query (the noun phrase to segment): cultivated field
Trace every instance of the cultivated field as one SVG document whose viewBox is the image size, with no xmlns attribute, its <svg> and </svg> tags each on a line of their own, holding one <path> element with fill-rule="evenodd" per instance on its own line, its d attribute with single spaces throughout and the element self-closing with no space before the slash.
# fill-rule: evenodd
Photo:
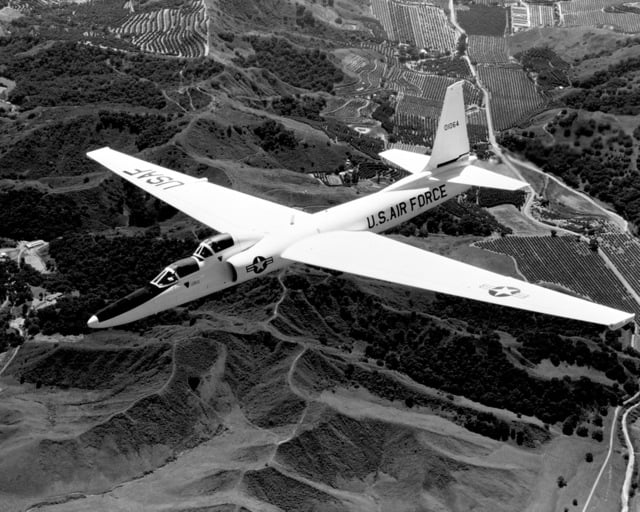
<svg viewBox="0 0 640 512">
<path fill-rule="evenodd" d="M 516 32 L 533 28 L 544 27 L 548 27 L 556 25 L 556 6 L 536 4 L 523 4 L 521 5 L 512 5 L 509 9 L 509 14 L 510 28 L 512 32 Z"/>
<path fill-rule="evenodd" d="M 527 4 L 527 7 L 529 15 L 529 24 L 531 28 L 538 27 L 554 26 L 556 23 L 554 12 L 554 7 L 548 5 L 532 4 Z"/>
<path fill-rule="evenodd" d="M 519 66 L 502 66 L 478 65 L 478 72 L 481 80 L 491 93 L 491 111 L 495 130 L 503 130 L 512 126 L 525 117 L 540 108 L 544 102 L 533 83 Z"/>
<path fill-rule="evenodd" d="M 509 62 L 509 57 L 506 42 L 504 38 L 496 36 L 472 35 L 468 37 L 468 54 L 471 60 L 476 63 L 498 64 Z"/>
<path fill-rule="evenodd" d="M 382 23 L 389 40 L 412 44 L 419 48 L 438 50 L 442 52 L 452 52 L 455 48 L 457 38 L 455 31 L 449 23 L 444 11 L 440 8 L 425 4 L 409 4 L 397 2 L 393 0 L 372 0 L 372 15 Z"/>
<path fill-rule="evenodd" d="M 486 142 L 489 138 L 486 112 L 483 108 L 478 110 L 472 111 L 467 113 L 467 118 L 469 138 L 472 145 L 481 142 Z"/>
<path fill-rule="evenodd" d="M 489 7 L 481 5 L 474 5 L 470 7 L 458 7 L 456 10 L 457 21 L 469 36 L 474 35 L 484 35 L 501 37 L 505 34 L 507 26 L 507 13 L 506 9 L 499 7 Z"/>
<path fill-rule="evenodd" d="M 572 237 L 509 237 L 479 242 L 477 246 L 514 257 L 522 274 L 530 281 L 536 283 L 540 282 L 558 285 L 599 303 L 631 312 L 640 312 L 640 308 L 597 252 L 591 250 L 587 244 Z"/>
<path fill-rule="evenodd" d="M 516 31 L 530 28 L 529 13 L 526 5 L 511 5 L 509 9 L 510 22 L 512 31 Z"/>
<path fill-rule="evenodd" d="M 206 55 L 208 46 L 207 39 L 207 16 L 203 3 L 196 0 L 188 3 L 179 8 L 165 8 L 154 11 L 134 14 L 126 18 L 122 24 L 114 29 L 115 33 L 128 40 L 143 51 L 155 53 L 185 57 L 197 57 Z"/>
<path fill-rule="evenodd" d="M 561 22 L 565 26 L 583 26 L 612 28 L 619 31 L 630 33 L 640 32 L 640 14 L 633 12 L 604 12 L 604 9 L 611 6 L 620 4 L 620 2 L 613 0 L 573 0 L 571 1 L 562 1 L 557 3 L 559 9 Z"/>
<path fill-rule="evenodd" d="M 627 234 L 609 234 L 599 237 L 601 249 L 614 264 L 619 271 L 635 291 L 640 294 L 640 275 L 637 270 L 640 269 L 640 244 L 637 238 Z"/>
</svg>

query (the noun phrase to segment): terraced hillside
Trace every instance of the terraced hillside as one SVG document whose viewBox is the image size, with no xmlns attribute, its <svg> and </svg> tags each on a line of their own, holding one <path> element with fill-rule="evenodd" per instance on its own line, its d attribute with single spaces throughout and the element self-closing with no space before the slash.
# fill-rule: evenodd
<svg viewBox="0 0 640 512">
<path fill-rule="evenodd" d="M 200 0 L 192 0 L 177 8 L 167 8 L 132 14 L 125 19 L 121 24 L 113 29 L 116 34 L 123 38 L 128 40 L 142 51 L 184 57 L 196 57 L 208 55 L 208 19 L 204 3 Z"/>
</svg>

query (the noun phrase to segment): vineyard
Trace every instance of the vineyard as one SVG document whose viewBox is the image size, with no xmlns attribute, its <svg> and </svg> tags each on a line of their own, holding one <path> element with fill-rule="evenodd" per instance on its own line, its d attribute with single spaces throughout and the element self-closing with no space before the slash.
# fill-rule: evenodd
<svg viewBox="0 0 640 512">
<path fill-rule="evenodd" d="M 511 29 L 514 32 L 521 30 L 530 28 L 529 13 L 528 9 L 526 5 L 512 5 L 509 9 Z"/>
<path fill-rule="evenodd" d="M 458 22 L 468 36 L 475 35 L 481 35 L 502 37 L 505 35 L 507 24 L 507 10 L 500 7 L 489 7 L 482 5 L 471 5 L 457 8 L 456 13 Z"/>
<path fill-rule="evenodd" d="M 640 312 L 640 308 L 597 252 L 590 249 L 588 244 L 573 237 L 505 237 L 476 243 L 483 249 L 512 256 L 517 262 L 519 269 L 528 280 L 535 283 L 539 282 L 555 284 L 569 289 L 596 302 L 631 312 Z"/>
<path fill-rule="evenodd" d="M 144 51 L 161 54 L 185 57 L 196 57 L 206 55 L 208 50 L 207 33 L 207 17 L 203 3 L 194 1 L 179 8 L 166 8 L 148 12 L 133 14 L 127 17 L 122 24 L 113 30 L 117 34 L 124 39 L 128 39 L 131 43 Z"/>
<path fill-rule="evenodd" d="M 431 75 L 407 70 L 402 68 L 395 67 L 391 69 L 389 75 L 385 77 L 387 84 L 387 88 L 400 92 L 408 96 L 414 96 L 430 100 L 440 111 L 447 87 L 455 82 L 455 79 L 442 76 Z M 480 90 L 469 82 L 465 82 L 464 87 L 464 92 L 465 102 L 467 106 L 474 104 L 479 105 L 482 100 L 482 94 Z"/>
<path fill-rule="evenodd" d="M 440 114 L 442 104 L 437 101 L 415 96 L 399 93 L 396 113 L 414 114 L 423 117 L 438 117 Z"/>
<path fill-rule="evenodd" d="M 556 19 L 554 13 L 554 7 L 549 5 L 533 4 L 527 4 L 529 15 L 529 26 L 532 28 L 539 27 L 552 26 L 556 25 Z"/>
<path fill-rule="evenodd" d="M 609 26 L 615 29 L 623 32 L 632 33 L 640 32 L 640 14 L 632 12 L 604 12 L 604 8 L 609 8 L 621 2 L 614 0 L 573 0 L 571 1 L 562 1 L 557 3 L 559 8 L 560 18 L 565 26 L 601 26 L 605 27 Z"/>
<path fill-rule="evenodd" d="M 432 5 L 417 3 L 403 3 L 392 0 L 372 0 L 372 15 L 381 22 L 389 40 L 411 44 L 419 48 L 437 50 L 444 53 L 454 51 L 456 44 L 456 32 L 451 26 L 443 10 Z"/>
<path fill-rule="evenodd" d="M 640 269 L 640 244 L 636 238 L 628 234 L 609 234 L 600 236 L 600 248 L 613 263 L 622 275 L 636 292 L 640 295 L 640 275 L 637 270 Z"/>
<path fill-rule="evenodd" d="M 473 146 L 477 144 L 487 142 L 489 138 L 489 136 L 486 113 L 485 109 L 479 109 L 467 113 L 467 126 L 470 143 Z"/>
<path fill-rule="evenodd" d="M 519 66 L 501 66 L 479 65 L 478 72 L 482 83 L 487 87 L 491 94 L 492 118 L 495 130 L 503 130 L 512 126 L 525 117 L 533 113 L 543 105 L 544 101 L 538 93 L 534 84 Z"/>
<path fill-rule="evenodd" d="M 493 36 L 471 35 L 468 39 L 468 54 L 472 62 L 478 63 L 497 64 L 510 62 L 505 38 Z"/>
<path fill-rule="evenodd" d="M 437 127 L 437 119 L 432 117 L 425 117 L 410 113 L 404 112 L 398 112 L 394 117 L 394 127 L 393 132 L 397 140 L 406 143 L 416 145 L 423 145 L 431 147 L 433 142 L 433 138 Z"/>
</svg>

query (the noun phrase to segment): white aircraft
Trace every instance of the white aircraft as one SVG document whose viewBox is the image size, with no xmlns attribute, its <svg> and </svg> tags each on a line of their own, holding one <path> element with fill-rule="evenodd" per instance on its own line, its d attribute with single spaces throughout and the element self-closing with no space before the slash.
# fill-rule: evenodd
<svg viewBox="0 0 640 512">
<path fill-rule="evenodd" d="M 478 186 L 514 190 L 528 185 L 474 165 L 467 133 L 462 81 L 448 86 L 431 156 L 394 149 L 381 152 L 381 158 L 408 171 L 410 175 L 373 194 L 312 214 L 270 202 L 167 169 L 115 151 L 107 147 L 89 152 L 88 156 L 140 188 L 221 233 L 203 241 L 192 256 L 169 265 L 147 285 L 101 310 L 88 320 L 89 327 L 104 328 L 129 323 L 283 268 L 298 262 L 404 285 L 511 307 L 606 325 L 614 329 L 632 321 L 634 315 L 491 272 L 410 246 L 378 234 L 447 201 L 471 187 Z"/>
</svg>

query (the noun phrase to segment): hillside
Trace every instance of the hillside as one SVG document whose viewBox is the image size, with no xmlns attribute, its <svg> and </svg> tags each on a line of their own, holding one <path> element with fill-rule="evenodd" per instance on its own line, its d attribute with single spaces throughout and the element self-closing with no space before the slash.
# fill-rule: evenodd
<svg viewBox="0 0 640 512">
<path fill-rule="evenodd" d="M 117 501 L 126 509 L 137 503 L 176 504 L 183 508 L 212 504 L 242 504 L 250 510 L 270 504 L 292 511 L 313 505 L 338 510 L 364 510 L 374 500 L 399 510 L 436 502 L 452 510 L 462 510 L 473 504 L 487 510 L 510 510 L 529 495 L 527 481 L 537 473 L 548 435 L 541 426 L 512 418 L 512 426 L 534 435 L 530 448 L 488 440 L 432 413 L 434 407 L 444 407 L 451 419 L 473 412 L 432 391 L 412 391 L 418 404 L 412 408 L 369 395 L 345 375 L 346 361 L 353 360 L 359 379 L 366 381 L 375 367 L 320 348 L 320 353 L 264 332 L 237 334 L 221 331 L 202 319 L 190 328 L 156 328 L 141 338 L 123 333 L 98 333 L 78 345 L 26 345 L 3 378 L 3 458 L 5 467 L 0 474 L 12 478 L 1 483 L 3 502 L 19 508 L 40 501 L 44 510 L 96 508 Z M 409 394 L 406 384 L 389 373 L 392 382 Z M 108 369 L 98 375 L 91 367 Z M 100 499 L 88 496 L 107 491 Z M 46 407 L 33 407 L 42 400 Z M 496 482 L 487 488 L 488 478 Z"/>
</svg>

